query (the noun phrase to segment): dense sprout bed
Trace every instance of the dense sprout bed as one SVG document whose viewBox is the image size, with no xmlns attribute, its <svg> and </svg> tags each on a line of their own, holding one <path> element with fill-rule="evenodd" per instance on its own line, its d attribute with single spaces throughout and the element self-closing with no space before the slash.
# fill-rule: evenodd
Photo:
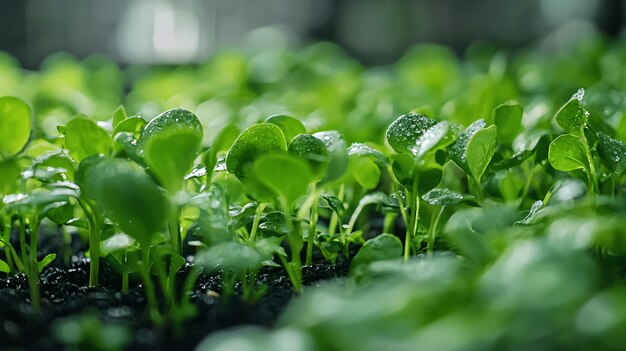
<svg viewBox="0 0 626 351">
<path fill-rule="evenodd" d="M 390 67 L 365 68 L 331 44 L 316 44 L 299 50 L 281 49 L 219 53 L 204 64 L 179 67 L 120 67 L 97 55 L 80 61 L 64 55 L 51 56 L 36 73 L 22 70 L 11 57 L 0 55 L 0 203 L 0 303 L 0 347 L 11 349 L 63 349 L 334 350 L 561 350 L 566 349 L 613 350 L 626 349 L 626 196 L 626 42 L 595 38 L 565 53 L 544 55 L 532 50 L 505 53 L 485 44 L 475 44 L 461 58 L 439 45 L 418 45 Z"/>
</svg>

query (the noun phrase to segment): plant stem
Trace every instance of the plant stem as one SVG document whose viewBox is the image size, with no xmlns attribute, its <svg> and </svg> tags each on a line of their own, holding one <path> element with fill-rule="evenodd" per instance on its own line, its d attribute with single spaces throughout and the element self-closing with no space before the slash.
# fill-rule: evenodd
<svg viewBox="0 0 626 351">
<path fill-rule="evenodd" d="M 37 263 L 38 229 L 39 223 L 38 219 L 31 222 L 30 243 L 30 259 L 29 286 L 29 290 L 30 294 L 31 304 L 36 312 L 39 312 L 41 304 L 40 297 L 40 291 L 39 272 Z"/>
<path fill-rule="evenodd" d="M 255 215 L 252 226 L 251 232 L 249 238 L 249 242 L 253 244 L 256 240 L 257 233 L 260 220 L 264 210 L 268 204 L 266 203 L 260 203 L 257 207 L 255 211 Z M 285 219 L 289 220 L 288 218 Z"/>
<path fill-rule="evenodd" d="M 141 248 L 142 254 L 142 273 L 145 287 L 146 295 L 148 301 L 150 317 L 155 324 L 159 325 L 163 322 L 158 309 L 154 287 L 150 273 L 150 266 L 149 261 L 150 257 L 150 248 L 144 248 Z"/>
<path fill-rule="evenodd" d="M 528 175 L 521 195 L 517 205 L 518 207 L 522 205 L 523 202 L 528 194 L 534 175 L 536 171 L 536 165 L 533 165 Z"/>
<path fill-rule="evenodd" d="M 407 226 L 405 239 L 404 256 L 404 261 L 408 261 L 412 244 L 412 240 L 414 235 L 414 224 L 413 224 L 415 212 L 415 207 L 413 203 L 414 199 L 410 191 L 406 190 L 406 197 L 409 202 L 408 206 L 409 206 L 410 213 L 408 218 L 408 222 L 406 222 L 406 226 Z"/>
<path fill-rule="evenodd" d="M 168 225 L 171 238 L 172 252 L 173 252 L 179 255 L 182 253 L 181 242 L 181 235 L 179 225 L 179 211 L 178 206 L 173 206 L 173 207 L 170 213 L 170 217 L 168 221 Z"/>
<path fill-rule="evenodd" d="M 98 285 L 99 279 L 99 261 L 100 255 L 99 251 L 101 230 L 102 226 L 102 220 L 100 216 L 94 212 L 93 217 L 90 221 L 89 244 L 90 265 L 89 278 L 89 287 L 94 287 Z"/>
<path fill-rule="evenodd" d="M 427 250 L 428 256 L 432 256 L 434 249 L 434 245 L 436 237 L 436 234 L 440 219 L 442 215 L 445 210 L 445 206 L 441 206 L 440 210 L 437 212 L 435 220 L 433 224 L 432 225 L 429 235 L 428 242 L 428 246 Z"/>
<path fill-rule="evenodd" d="M 331 236 L 335 233 L 339 218 L 336 212 L 333 211 L 329 224 L 328 231 Z M 345 184 L 341 184 L 338 194 L 338 199 L 343 202 L 345 194 Z"/>
<path fill-rule="evenodd" d="M 318 218 L 317 207 L 317 202 L 311 207 L 309 221 L 309 229 L 307 241 L 307 249 L 305 265 L 312 265 L 312 259 L 313 251 L 314 239 L 316 232 L 316 227 Z"/>
<path fill-rule="evenodd" d="M 129 293 L 128 292 L 128 286 L 129 282 L 128 269 L 127 255 L 127 251 L 125 248 L 122 258 L 122 292 L 125 294 Z"/>
<path fill-rule="evenodd" d="M 392 233 L 394 229 L 394 224 L 397 217 L 397 213 L 391 212 L 385 214 L 384 222 L 383 226 L 382 233 Z"/>
<path fill-rule="evenodd" d="M 28 257 L 27 253 L 26 240 L 26 228 L 25 219 L 24 217 L 20 217 L 20 247 L 21 259 L 24 264 L 24 268 L 26 273 L 30 270 Z"/>
<path fill-rule="evenodd" d="M 405 241 L 404 254 L 403 256 L 405 261 L 408 261 L 409 255 L 409 249 L 411 233 L 412 226 L 410 225 L 408 216 L 407 215 L 403 201 L 400 192 L 396 192 L 396 196 L 398 200 L 399 207 L 401 215 L 405 223 L 406 230 L 405 237 Z"/>
</svg>

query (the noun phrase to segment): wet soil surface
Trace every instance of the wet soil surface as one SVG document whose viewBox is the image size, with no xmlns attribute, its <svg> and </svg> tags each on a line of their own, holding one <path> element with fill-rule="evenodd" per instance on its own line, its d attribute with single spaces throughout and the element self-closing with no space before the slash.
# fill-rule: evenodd
<svg viewBox="0 0 626 351">
<path fill-rule="evenodd" d="M 267 293 L 254 304 L 245 303 L 238 294 L 232 297 L 219 296 L 221 288 L 220 279 L 218 275 L 200 275 L 191 294 L 191 300 L 196 308 L 196 316 L 184 324 L 177 337 L 171 324 L 156 328 L 150 320 L 142 287 L 138 281 L 131 281 L 129 293 L 121 294 L 121 276 L 105 262 L 101 262 L 100 287 L 88 288 L 89 265 L 81 250 L 73 255 L 68 266 L 58 259 L 41 273 L 41 290 L 42 304 L 40 313 L 35 313 L 30 305 L 27 279 L 22 275 L 10 276 L 0 276 L 0 350 L 62 350 L 63 346 L 56 331 L 66 321 L 78 316 L 91 315 L 98 316 L 104 326 L 123 326 L 129 331 L 130 343 L 124 348 L 130 350 L 192 350 L 206 336 L 212 332 L 240 325 L 253 325 L 272 326 L 290 301 L 296 295 L 286 274 L 282 267 L 264 267 L 257 276 L 257 283 L 267 286 Z M 322 264 L 303 267 L 303 282 L 305 286 L 315 286 L 323 281 L 344 277 L 348 274 L 348 261 L 339 259 L 336 264 Z M 179 273 L 181 282 L 190 269 L 188 264 Z"/>
</svg>

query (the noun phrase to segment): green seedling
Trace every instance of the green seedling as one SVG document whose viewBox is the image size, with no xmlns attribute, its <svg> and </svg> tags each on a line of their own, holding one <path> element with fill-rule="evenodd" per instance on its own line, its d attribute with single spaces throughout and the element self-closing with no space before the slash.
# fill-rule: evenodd
<svg viewBox="0 0 626 351">
<path fill-rule="evenodd" d="M 418 114 L 407 114 L 399 117 L 388 127 L 386 134 L 387 143 L 398 155 L 394 156 L 392 163 L 392 172 L 399 186 L 404 188 L 404 195 L 409 212 L 405 211 L 405 204 L 399 190 L 396 193 L 399 202 L 399 209 L 406 226 L 404 257 L 407 261 L 414 246 L 413 240 L 417 235 L 419 224 L 420 195 L 435 187 L 440 182 L 442 175 L 441 167 L 434 158 L 436 151 L 447 146 L 456 139 L 456 128 L 446 122 L 438 122 L 426 116 Z"/>
</svg>

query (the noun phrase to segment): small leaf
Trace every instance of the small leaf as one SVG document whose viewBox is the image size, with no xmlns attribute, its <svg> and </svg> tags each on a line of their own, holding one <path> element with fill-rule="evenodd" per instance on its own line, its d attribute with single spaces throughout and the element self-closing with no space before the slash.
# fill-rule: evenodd
<svg viewBox="0 0 626 351">
<path fill-rule="evenodd" d="M 479 182 L 495 152 L 497 145 L 497 126 L 490 126 L 490 127 L 477 131 L 467 144 L 466 153 L 466 159 L 467 165 L 473 178 Z"/>
<path fill-rule="evenodd" d="M 211 147 L 207 153 L 203 160 L 207 173 L 211 174 L 215 169 L 216 165 L 218 161 L 218 154 L 223 151 L 226 151 L 231 148 L 231 147 L 239 135 L 239 129 L 234 125 L 229 125 L 220 130 L 220 131 L 217 135 Z"/>
<path fill-rule="evenodd" d="M 470 176 L 472 174 L 467 164 L 467 148 L 468 144 L 473 136 L 479 131 L 483 129 L 486 125 L 486 121 L 479 119 L 466 128 L 465 130 L 458 135 L 458 139 L 452 144 L 448 148 L 448 153 L 451 159 Z"/>
<path fill-rule="evenodd" d="M 0 259 L 0 272 L 4 273 L 8 273 L 10 272 L 10 268 L 7 263 L 3 260 Z"/>
<path fill-rule="evenodd" d="M 107 155 L 112 143 L 109 134 L 92 120 L 84 117 L 76 117 L 69 121 L 66 127 L 65 148 L 68 149 L 70 154 L 75 160 L 80 161 L 90 156 L 102 154 Z"/>
<path fill-rule="evenodd" d="M 57 255 L 55 253 L 51 253 L 47 255 L 41 260 L 41 261 L 37 263 L 37 267 L 39 272 L 40 272 L 48 265 L 53 262 Z"/>
<path fill-rule="evenodd" d="M 498 135 L 498 141 L 509 144 L 515 139 L 517 135 L 521 133 L 522 129 L 521 121 L 522 121 L 523 110 L 521 106 L 515 102 L 508 102 L 495 108 L 494 113 L 494 123 L 497 127 Z"/>
<path fill-rule="evenodd" d="M 427 192 L 431 189 L 438 185 L 441 180 L 442 174 L 441 168 L 437 167 L 424 166 L 416 163 L 416 161 L 410 156 L 405 154 L 393 155 L 392 169 L 394 176 L 398 182 L 410 191 L 414 191 L 414 182 L 417 182 L 418 192 L 422 194 Z"/>
<path fill-rule="evenodd" d="M 600 156 L 600 159 L 605 166 L 611 171 L 616 174 L 623 174 L 626 170 L 626 144 L 616 139 L 614 139 L 603 133 L 598 133 L 599 140 L 599 144 L 597 149 Z"/>
<path fill-rule="evenodd" d="M 550 144 L 548 156 L 550 164 L 557 170 L 562 171 L 572 171 L 578 169 L 582 169 L 586 170 L 588 166 L 585 149 L 580 138 L 576 136 L 566 134 L 558 137 Z"/>
<path fill-rule="evenodd" d="M 308 134 L 299 134 L 293 138 L 288 148 L 288 153 L 304 160 L 308 163 L 317 178 L 321 179 L 324 175 L 329 162 L 328 150 L 325 145 L 320 139 Z"/>
<path fill-rule="evenodd" d="M 142 246 L 149 247 L 152 238 L 164 225 L 168 210 L 168 203 L 165 195 L 143 168 L 129 160 L 100 157 L 91 157 L 81 162 L 76 177 L 83 194 L 96 202 L 109 212 L 110 219 L 117 223 L 124 232 L 139 241 Z"/>
<path fill-rule="evenodd" d="M 141 134 L 143 129 L 147 123 L 143 118 L 137 117 L 131 117 L 122 121 L 115 126 L 113 132 L 113 136 L 115 136 L 119 133 L 123 132 L 132 133 L 135 138 L 139 138 Z"/>
<path fill-rule="evenodd" d="M 224 269 L 231 269 L 237 272 L 243 272 L 247 270 L 255 270 L 260 268 L 263 262 L 272 257 L 266 257 L 262 255 L 255 249 L 245 244 L 235 241 L 227 241 L 215 245 L 196 254 L 194 262 L 198 265 L 203 267 L 212 272 Z"/>
<path fill-rule="evenodd" d="M 197 117 L 189 111 L 181 109 L 171 109 L 161 114 L 148 123 L 144 129 L 139 141 L 146 163 L 150 170 L 164 187 L 172 193 L 181 189 L 185 176 L 191 168 L 199 150 L 203 136 L 202 127 Z"/>
<path fill-rule="evenodd" d="M 409 113 L 398 117 L 388 128 L 386 132 L 386 138 L 387 142 L 392 149 L 398 153 L 412 153 L 417 141 L 427 130 L 435 125 L 438 122 L 422 114 Z"/>
<path fill-rule="evenodd" d="M 360 143 L 352 143 L 348 149 L 348 155 L 350 158 L 365 157 L 369 157 L 381 167 L 385 167 L 389 164 L 386 156 L 380 151 L 368 145 Z"/>
<path fill-rule="evenodd" d="M 118 233 L 104 240 L 100 243 L 100 247 L 102 256 L 106 256 L 113 252 L 129 248 L 130 247 L 135 244 L 136 240 L 129 236 L 123 233 Z"/>
<path fill-rule="evenodd" d="M 303 160 L 287 155 L 268 155 L 260 158 L 253 164 L 253 172 L 258 181 L 270 189 L 284 200 L 284 205 L 289 206 L 293 206 L 298 198 L 306 194 L 309 185 L 313 180 L 313 175 L 308 165 Z"/>
<path fill-rule="evenodd" d="M 16 192 L 18 188 L 18 180 L 20 177 L 20 166 L 16 160 L 8 160 L 4 161 L 0 161 L 0 195 Z"/>
<path fill-rule="evenodd" d="M 401 241 L 396 236 L 389 234 L 381 234 L 365 242 L 365 243 L 355 256 L 352 262 L 351 269 L 353 271 L 358 267 L 362 265 L 385 260 L 392 260 L 399 259 L 402 255 L 402 249 L 403 249 Z"/>
<path fill-rule="evenodd" d="M 321 140 L 327 148 L 329 156 L 329 162 L 326 174 L 322 181 L 326 182 L 330 182 L 341 178 L 345 173 L 348 167 L 348 153 L 346 144 L 341 135 L 338 131 L 321 131 L 313 134 L 313 136 Z"/>
<path fill-rule="evenodd" d="M 446 121 L 442 121 L 428 128 L 422 135 L 418 137 L 414 144 L 410 149 L 411 153 L 417 157 L 420 158 L 430 151 L 443 148 L 456 140 L 456 129 Z"/>
<path fill-rule="evenodd" d="M 378 166 L 375 162 L 368 158 L 359 158 L 354 165 L 354 171 L 352 172 L 355 179 L 364 189 L 369 190 L 376 188 L 379 183 L 381 174 L 380 168 Z"/>
<path fill-rule="evenodd" d="M 583 100 L 585 92 L 585 90 L 581 88 L 573 95 L 567 103 L 560 108 L 556 115 L 557 122 L 568 134 L 580 135 L 584 126 L 585 126 L 588 120 L 588 114 Z"/>
<path fill-rule="evenodd" d="M 0 98 L 0 160 L 5 160 L 16 155 L 25 148 L 29 141 L 33 122 L 32 111 L 28 104 L 20 98 L 6 96 Z"/>
<path fill-rule="evenodd" d="M 127 116 L 125 109 L 123 105 L 121 105 L 113 112 L 112 121 L 112 125 L 114 128 L 123 121 L 126 120 Z"/>
<path fill-rule="evenodd" d="M 462 202 L 466 200 L 462 194 L 458 193 L 446 188 L 435 188 L 430 191 L 422 196 L 422 199 L 429 204 L 435 206 L 444 206 L 457 204 Z"/>
<path fill-rule="evenodd" d="M 277 125 L 283 133 L 288 144 L 296 135 L 297 135 L 306 133 L 306 129 L 302 122 L 296 118 L 286 115 L 279 114 L 277 115 L 273 115 L 267 118 L 263 123 L 269 123 Z"/>
<path fill-rule="evenodd" d="M 240 134 L 233 144 L 228 153 L 226 159 L 226 164 L 228 172 L 233 173 L 240 179 L 245 179 L 248 169 L 257 158 L 263 155 L 272 154 L 284 154 L 287 150 L 285 138 L 280 128 L 273 124 L 265 123 L 261 123 L 250 127 Z"/>
<path fill-rule="evenodd" d="M 200 147 L 202 136 L 195 131 L 180 129 L 174 129 L 169 131 L 152 136 L 150 141 L 144 142 L 144 158 L 149 169 L 166 189 L 172 193 L 181 189 L 186 175 L 191 167 Z"/>
</svg>

